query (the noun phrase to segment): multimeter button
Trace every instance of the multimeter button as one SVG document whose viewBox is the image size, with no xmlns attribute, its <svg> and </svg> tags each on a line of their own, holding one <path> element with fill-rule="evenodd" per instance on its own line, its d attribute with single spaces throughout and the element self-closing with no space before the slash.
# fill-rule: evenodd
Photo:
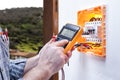
<svg viewBox="0 0 120 80">
<path fill-rule="evenodd" d="M 57 37 L 56 41 L 62 40 L 62 38 L 58 37 Z"/>
<path fill-rule="evenodd" d="M 59 41 L 59 38 L 57 38 L 56 41 Z"/>
</svg>

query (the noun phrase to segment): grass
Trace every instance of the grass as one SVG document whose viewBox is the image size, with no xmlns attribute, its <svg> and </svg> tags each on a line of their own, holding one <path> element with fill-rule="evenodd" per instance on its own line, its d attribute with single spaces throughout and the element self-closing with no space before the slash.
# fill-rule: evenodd
<svg viewBox="0 0 120 80">
<path fill-rule="evenodd" d="M 23 43 L 19 44 L 16 46 L 19 51 L 27 52 L 32 53 L 37 53 L 39 49 L 39 47 L 43 45 L 43 44 L 44 43 L 40 42 L 36 44 L 35 44 L 28 42 L 30 43 Z"/>
</svg>

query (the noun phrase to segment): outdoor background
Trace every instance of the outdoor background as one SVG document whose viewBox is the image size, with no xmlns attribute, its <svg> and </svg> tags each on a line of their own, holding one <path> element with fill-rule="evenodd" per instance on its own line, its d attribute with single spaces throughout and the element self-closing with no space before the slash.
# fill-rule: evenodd
<svg viewBox="0 0 120 80">
<path fill-rule="evenodd" d="M 10 41 L 10 49 L 14 50 L 18 50 L 22 52 L 28 52 L 35 53 L 37 52 L 39 47 L 42 46 L 43 42 L 42 44 L 43 36 L 42 30 L 43 22 L 43 18 L 42 20 L 43 12 L 42 7 L 23 7 L 21 8 L 15 8 L 0 10 L 0 27 L 2 27 L 3 31 L 5 27 L 6 28 L 8 29 L 8 33 Z"/>
</svg>

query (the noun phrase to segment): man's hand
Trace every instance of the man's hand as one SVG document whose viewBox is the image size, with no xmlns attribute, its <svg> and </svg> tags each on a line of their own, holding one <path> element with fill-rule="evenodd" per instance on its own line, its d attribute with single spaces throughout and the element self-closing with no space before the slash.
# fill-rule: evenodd
<svg viewBox="0 0 120 80">
<path fill-rule="evenodd" d="M 39 53 L 39 60 L 37 65 L 31 70 L 26 73 L 24 77 L 25 80 L 27 79 L 30 80 L 48 80 L 52 75 L 60 70 L 69 59 L 72 53 L 71 54 L 71 50 L 70 52 L 69 50 L 67 54 L 64 54 L 64 50 L 63 46 L 69 42 L 66 40 L 56 41 L 56 42 L 52 40 L 50 40 L 41 50 Z M 29 79 L 28 77 L 29 75 Z"/>
<path fill-rule="evenodd" d="M 60 40 L 62 41 L 53 42 L 51 41 L 46 44 L 44 48 L 43 46 L 43 48 L 40 52 L 40 58 L 38 64 L 38 66 L 48 66 L 50 70 L 52 73 L 53 74 L 57 72 L 59 72 L 57 71 L 63 67 L 63 66 L 68 60 L 71 55 L 71 52 L 69 51 L 66 56 L 64 53 L 64 48 L 61 46 L 63 46 L 69 42 L 66 40 Z"/>
</svg>

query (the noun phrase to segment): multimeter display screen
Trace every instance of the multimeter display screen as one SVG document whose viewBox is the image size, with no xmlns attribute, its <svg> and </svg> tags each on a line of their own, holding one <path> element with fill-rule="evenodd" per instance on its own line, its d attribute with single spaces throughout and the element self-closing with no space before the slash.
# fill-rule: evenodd
<svg viewBox="0 0 120 80">
<path fill-rule="evenodd" d="M 62 32 L 61 31 L 61 35 L 65 36 L 66 37 L 72 38 L 74 35 L 75 33 L 76 32 L 69 29 L 64 28 Z"/>
</svg>

